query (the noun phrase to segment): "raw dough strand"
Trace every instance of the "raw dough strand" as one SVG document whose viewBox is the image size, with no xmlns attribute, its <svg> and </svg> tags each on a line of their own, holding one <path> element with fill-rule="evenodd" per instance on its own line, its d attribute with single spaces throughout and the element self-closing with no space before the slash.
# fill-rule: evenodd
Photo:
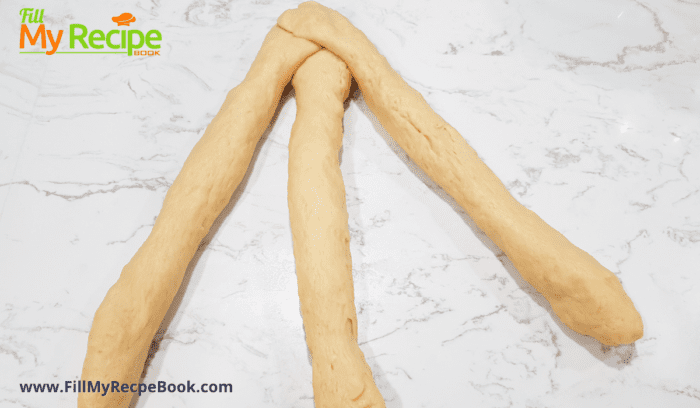
<svg viewBox="0 0 700 408">
<path fill-rule="evenodd" d="M 345 190 L 338 159 L 338 152 L 342 144 L 343 102 L 348 95 L 351 78 L 345 63 L 328 51 L 322 50 L 307 59 L 297 71 L 292 81 L 296 92 L 297 112 L 289 144 L 289 166 L 288 199 L 299 295 L 307 343 L 311 354 L 315 404 L 316 408 L 357 407 L 385 407 L 384 401 L 373 380 L 371 371 L 357 342 L 357 323 L 349 242 L 348 215 L 345 198 Z"/>
<path fill-rule="evenodd" d="M 464 208 L 479 227 L 508 257 L 523 277 L 546 298 L 563 323 L 578 333 L 591 336 L 607 345 L 629 344 L 643 336 L 643 326 L 641 317 L 616 276 L 600 264 L 590 255 L 574 245 L 535 214 L 517 202 L 503 184 L 455 129 L 435 113 L 419 93 L 407 84 L 363 33 L 341 14 L 310 0 L 301 4 L 297 9 L 287 10 L 278 18 L 278 25 L 298 37 L 314 41 L 344 60 L 358 84 L 368 106 L 391 136 L 426 173 Z"/>
<path fill-rule="evenodd" d="M 201 242 L 241 181 L 248 167 L 258 141 L 270 122 L 283 90 L 295 70 L 307 57 L 321 48 L 308 41 L 296 38 L 276 25 L 270 31 L 243 82 L 229 92 L 221 108 L 187 158 L 182 169 L 167 193 L 162 208 L 150 235 L 128 264 L 124 267 L 118 280 L 110 289 L 95 315 L 88 340 L 87 352 L 81 379 L 105 383 L 118 380 L 121 384 L 133 384 L 139 382 L 150 344 L 180 286 L 187 267 Z M 78 395 L 78 406 L 82 408 L 127 407 L 134 393 L 109 392 L 106 396 L 83 392 Z"/>
</svg>

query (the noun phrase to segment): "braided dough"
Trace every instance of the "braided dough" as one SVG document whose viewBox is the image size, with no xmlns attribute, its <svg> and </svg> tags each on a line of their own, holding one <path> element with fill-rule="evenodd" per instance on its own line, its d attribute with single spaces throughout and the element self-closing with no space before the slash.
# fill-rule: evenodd
<svg viewBox="0 0 700 408">
<path fill-rule="evenodd" d="M 307 59 L 294 76 L 292 83 L 296 91 L 297 113 L 289 144 L 289 165 L 288 200 L 299 295 L 307 342 L 312 358 L 314 399 L 316 408 L 354 407 L 385 407 L 384 401 L 373 380 L 371 371 L 357 343 L 357 321 L 354 300 L 351 258 L 349 247 L 348 213 L 346 206 L 344 185 L 337 156 L 342 144 L 343 102 L 348 95 L 351 79 L 345 63 L 328 51 L 322 50 Z"/>
<path fill-rule="evenodd" d="M 96 313 L 89 336 L 87 352 L 83 368 L 82 379 L 104 383 L 114 381 L 130 384 L 139 382 L 150 344 L 180 285 L 187 267 L 201 242 L 241 181 L 248 167 L 258 141 L 269 124 L 284 88 L 295 70 L 307 57 L 321 49 L 309 41 L 297 38 L 276 26 L 269 32 L 244 81 L 229 92 L 221 108 L 187 158 L 181 171 L 168 191 L 160 213 L 148 238 L 123 270 L 118 280 L 110 289 Z M 104 397 L 97 393 L 82 393 L 78 396 L 78 406 L 84 408 L 111 407 L 127 407 L 132 397 L 132 393 L 109 393 Z"/>
<path fill-rule="evenodd" d="M 587 253 L 575 246 L 533 212 L 525 208 L 512 197 L 499 179 L 480 159 L 458 132 L 433 111 L 420 94 L 406 83 L 362 32 L 340 13 L 309 0 L 293 10 L 286 11 L 278 18 L 278 25 L 298 37 L 308 39 L 326 48 L 345 61 L 358 84 L 368 106 L 391 136 L 422 169 L 466 210 L 474 221 L 508 257 L 523 277 L 547 299 L 562 322 L 575 331 L 595 338 L 605 345 L 629 344 L 643 336 L 643 326 L 641 318 L 617 277 Z"/>
<path fill-rule="evenodd" d="M 82 380 L 138 384 L 150 344 L 181 283 L 187 267 L 203 239 L 245 174 L 259 139 L 270 122 L 283 89 L 298 66 L 311 55 L 294 77 L 298 109 L 289 144 L 289 205 L 302 313 L 312 360 L 315 399 L 318 407 L 385 407 L 373 377 L 358 344 L 344 187 L 336 156 L 342 141 L 343 100 L 347 97 L 350 81 L 349 68 L 377 119 L 411 158 L 467 211 L 479 227 L 503 250 L 524 278 L 545 296 L 563 323 L 579 333 L 589 335 L 608 345 L 631 343 L 643 335 L 642 319 L 616 276 L 544 222 L 539 216 L 520 205 L 454 128 L 433 111 L 424 99 L 397 74 L 371 42 L 342 15 L 313 1 L 284 12 L 266 38 L 244 81 L 228 93 L 224 104 L 190 154 L 164 200 L 163 206 L 149 237 L 126 266 L 95 314 L 82 373 Z M 133 394 L 109 392 L 106 396 L 83 392 L 78 395 L 78 407 L 127 407 Z M 321 52 L 318 44 L 330 50 Z"/>
</svg>

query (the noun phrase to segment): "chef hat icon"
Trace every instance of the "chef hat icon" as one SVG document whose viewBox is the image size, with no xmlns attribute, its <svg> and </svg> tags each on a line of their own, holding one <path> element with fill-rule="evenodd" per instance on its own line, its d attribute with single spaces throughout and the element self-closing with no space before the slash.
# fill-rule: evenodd
<svg viewBox="0 0 700 408">
<path fill-rule="evenodd" d="M 132 22 L 136 21 L 135 17 L 132 14 L 128 13 L 122 13 L 122 14 L 116 17 L 112 17 L 112 21 L 117 23 L 118 26 L 124 26 L 122 25 L 129 26 Z"/>
</svg>

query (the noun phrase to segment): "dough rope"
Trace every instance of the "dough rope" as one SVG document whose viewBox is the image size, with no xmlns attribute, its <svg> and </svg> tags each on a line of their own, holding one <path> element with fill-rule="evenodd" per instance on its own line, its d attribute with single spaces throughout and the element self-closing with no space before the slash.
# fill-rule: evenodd
<svg viewBox="0 0 700 408">
<path fill-rule="evenodd" d="M 297 113 L 289 143 L 288 201 L 300 302 L 306 337 L 312 360 L 314 399 L 316 408 L 355 407 L 385 407 L 384 401 L 373 380 L 371 371 L 357 342 L 357 320 L 354 299 L 352 269 L 349 245 L 350 239 L 344 185 L 338 159 L 343 133 L 342 124 L 344 111 L 343 102 L 348 96 L 351 78 L 345 63 L 328 51 L 322 50 L 308 58 L 297 71 L 292 80 L 296 93 Z"/>
<path fill-rule="evenodd" d="M 296 38 L 276 26 L 270 30 L 244 81 L 229 92 L 221 108 L 187 158 L 182 169 L 167 193 L 162 208 L 150 235 L 131 260 L 123 269 L 118 280 L 109 290 L 95 315 L 89 337 L 82 375 L 83 380 L 106 382 L 117 381 L 123 384 L 138 383 L 151 342 L 179 288 L 188 265 L 201 242 L 243 178 L 258 142 L 270 122 L 283 90 L 297 67 L 310 55 L 321 48 L 306 40 Z M 111 391 L 105 396 L 95 393 L 79 393 L 78 404 L 79 408 L 127 407 L 134 393 L 116 393 Z"/>
<path fill-rule="evenodd" d="M 617 277 L 587 253 L 575 246 L 533 212 L 525 208 L 514 199 L 503 184 L 455 129 L 434 112 L 420 94 L 406 83 L 363 33 L 341 14 L 310 0 L 301 4 L 297 9 L 287 10 L 278 18 L 278 25 L 298 37 L 312 41 L 331 51 L 347 64 L 361 91 L 368 106 L 391 136 L 422 169 L 466 210 L 474 221 L 507 256 L 523 277 L 546 298 L 561 321 L 576 332 L 594 337 L 605 345 L 629 344 L 643 336 L 643 326 L 641 318 Z"/>
</svg>

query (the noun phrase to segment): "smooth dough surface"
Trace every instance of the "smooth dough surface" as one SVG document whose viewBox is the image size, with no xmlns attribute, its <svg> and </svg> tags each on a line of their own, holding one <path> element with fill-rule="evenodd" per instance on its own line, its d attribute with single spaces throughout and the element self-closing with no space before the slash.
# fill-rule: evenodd
<svg viewBox="0 0 700 408">
<path fill-rule="evenodd" d="M 118 280 L 110 289 L 95 315 L 89 337 L 82 375 L 83 380 L 106 382 L 138 383 L 151 342 L 181 284 L 186 269 L 201 242 L 243 178 L 260 137 L 268 126 L 284 89 L 296 68 L 310 55 L 321 48 L 307 40 L 296 38 L 276 25 L 270 31 L 243 82 L 229 92 L 221 108 L 187 158 L 182 169 L 167 193 L 160 213 L 148 238 L 123 270 Z M 109 393 L 104 397 L 97 393 L 80 393 L 77 405 L 82 408 L 115 407 L 128 407 L 133 393 Z"/>
<path fill-rule="evenodd" d="M 346 62 L 361 90 L 368 106 L 391 136 L 422 169 L 466 210 L 475 222 L 499 248 L 503 250 L 523 277 L 546 298 L 563 323 L 578 333 L 589 335 L 607 345 L 629 344 L 643 336 L 642 319 L 616 276 L 587 253 L 574 245 L 535 214 L 517 202 L 497 177 L 483 162 L 457 131 L 433 111 L 421 95 L 407 84 L 363 33 L 338 12 L 311 1 L 303 3 L 296 9 L 285 11 L 278 20 L 278 25 L 298 37 L 313 41 L 328 49 Z"/>
<path fill-rule="evenodd" d="M 342 144 L 343 102 L 348 95 L 351 78 L 345 63 L 328 51 L 322 50 L 307 59 L 297 71 L 292 81 L 296 94 L 297 112 L 289 144 L 288 202 L 300 301 L 307 342 L 312 360 L 314 398 L 316 408 L 355 407 L 385 407 L 384 401 L 374 382 L 371 371 L 357 343 L 357 324 L 349 243 L 350 239 L 344 185 L 339 165 L 338 153 Z"/>
</svg>

